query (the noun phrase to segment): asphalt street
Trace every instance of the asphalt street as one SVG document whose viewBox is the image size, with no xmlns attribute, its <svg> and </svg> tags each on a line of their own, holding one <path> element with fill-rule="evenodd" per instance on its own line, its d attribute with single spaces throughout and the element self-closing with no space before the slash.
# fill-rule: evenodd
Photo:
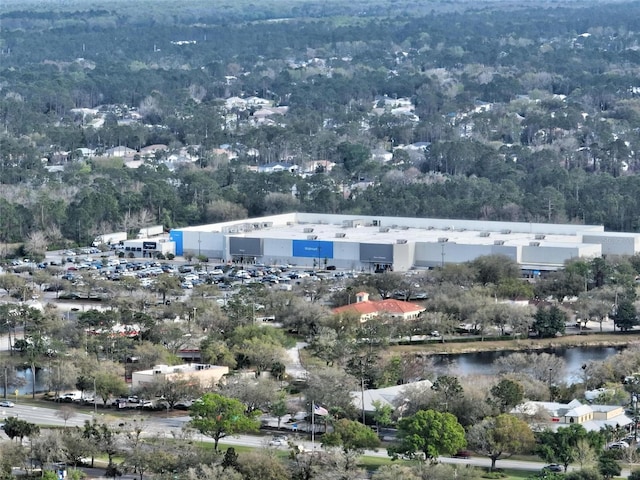
<svg viewBox="0 0 640 480">
<path fill-rule="evenodd" d="M 190 437 L 198 441 L 213 442 L 211 438 L 185 428 L 190 420 L 189 416 L 165 416 L 161 414 L 144 416 L 144 436 L 162 436 L 168 438 L 181 438 Z M 60 405 L 52 405 L 52 408 L 17 404 L 15 407 L 0 409 L 0 415 L 4 418 L 14 416 L 37 424 L 41 426 L 64 426 L 66 421 L 58 415 Z M 222 446 L 241 446 L 259 448 L 273 448 L 284 449 L 289 448 L 284 446 L 268 446 L 272 435 L 239 435 L 221 439 Z M 532 461 L 503 459 L 497 462 L 498 468 L 505 468 L 530 471 L 540 471 L 544 463 L 537 461 Z M 472 457 L 468 459 L 445 457 L 440 457 L 439 462 L 458 465 L 470 465 L 480 467 L 490 467 L 490 459 L 483 457 Z M 294 444 L 302 447 L 307 451 L 322 451 L 321 438 L 312 443 L 305 434 L 289 434 L 289 440 Z M 66 422 L 66 426 L 83 426 L 85 421 L 95 417 L 91 414 L 76 412 Z M 113 422 L 125 422 L 126 418 L 110 416 L 108 412 L 98 412 L 97 418 Z M 366 450 L 364 455 L 373 457 L 388 458 L 386 449 Z M 630 469 L 626 468 L 622 473 L 623 477 L 630 475 Z M 7 435 L 1 434 L 6 439 Z"/>
</svg>

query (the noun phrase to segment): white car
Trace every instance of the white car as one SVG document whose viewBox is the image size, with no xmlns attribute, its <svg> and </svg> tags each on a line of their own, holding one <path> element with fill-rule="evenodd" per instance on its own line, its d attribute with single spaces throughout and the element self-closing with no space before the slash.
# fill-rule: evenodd
<svg viewBox="0 0 640 480">
<path fill-rule="evenodd" d="M 10 401 L 4 400 L 5 401 L 0 401 L 0 407 L 7 408 L 11 408 L 15 406 L 15 404 L 14 403 Z"/>
<path fill-rule="evenodd" d="M 625 441 L 619 441 L 611 443 L 608 446 L 609 449 L 626 449 L 630 447 L 629 443 Z"/>
<path fill-rule="evenodd" d="M 286 436 L 281 436 L 283 437 L 275 437 L 269 441 L 269 445 L 272 446 L 288 446 L 288 440 Z"/>
</svg>

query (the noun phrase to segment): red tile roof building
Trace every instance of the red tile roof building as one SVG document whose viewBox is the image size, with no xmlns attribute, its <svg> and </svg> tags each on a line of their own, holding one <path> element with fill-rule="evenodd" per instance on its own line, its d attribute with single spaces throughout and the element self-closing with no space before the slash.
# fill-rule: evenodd
<svg viewBox="0 0 640 480">
<path fill-rule="evenodd" d="M 369 300 L 369 294 L 365 292 L 360 292 L 356 294 L 356 303 L 350 304 L 332 309 L 334 314 L 350 313 L 359 314 L 361 322 L 365 322 L 370 319 L 377 316 L 382 315 L 393 318 L 400 318 L 404 320 L 409 320 L 416 319 L 426 308 L 419 304 L 393 299 L 387 299 L 376 301 Z"/>
</svg>

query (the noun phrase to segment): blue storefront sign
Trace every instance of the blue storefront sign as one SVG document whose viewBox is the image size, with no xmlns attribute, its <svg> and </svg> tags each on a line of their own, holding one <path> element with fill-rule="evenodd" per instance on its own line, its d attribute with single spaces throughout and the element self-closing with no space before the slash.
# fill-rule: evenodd
<svg viewBox="0 0 640 480">
<path fill-rule="evenodd" d="M 292 257 L 318 258 L 321 259 L 327 258 L 328 259 L 333 259 L 333 242 L 313 240 L 293 240 L 292 245 Z"/>
<path fill-rule="evenodd" d="M 183 255 L 183 232 L 180 230 L 171 230 L 169 236 L 171 241 L 175 242 L 175 254 L 179 256 Z"/>
</svg>

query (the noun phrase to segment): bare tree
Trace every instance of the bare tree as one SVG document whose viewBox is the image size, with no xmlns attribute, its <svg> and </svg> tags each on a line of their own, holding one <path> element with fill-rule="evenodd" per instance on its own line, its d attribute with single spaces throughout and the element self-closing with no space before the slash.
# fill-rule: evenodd
<svg viewBox="0 0 640 480">
<path fill-rule="evenodd" d="M 63 406 L 56 412 L 56 416 L 64 421 L 64 426 L 66 429 L 67 423 L 67 421 L 76 416 L 76 410 L 71 407 L 67 406 Z"/>
<path fill-rule="evenodd" d="M 24 246 L 25 252 L 31 256 L 38 257 L 43 257 L 46 253 L 48 242 L 47 237 L 44 232 L 40 231 L 34 231 L 29 234 L 26 241 Z"/>
</svg>

